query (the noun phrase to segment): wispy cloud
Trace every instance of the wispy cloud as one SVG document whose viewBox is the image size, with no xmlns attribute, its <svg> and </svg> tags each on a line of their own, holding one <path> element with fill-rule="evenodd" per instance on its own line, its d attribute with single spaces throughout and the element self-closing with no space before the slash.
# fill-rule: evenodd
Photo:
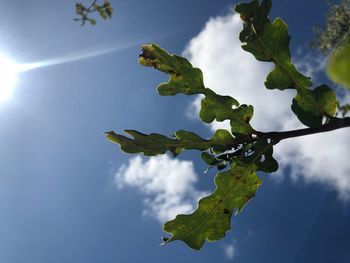
<svg viewBox="0 0 350 263">
<path fill-rule="evenodd" d="M 198 200 L 208 193 L 196 190 L 195 187 L 198 177 L 194 170 L 193 162 L 189 161 L 184 161 L 170 158 L 167 154 L 146 159 L 139 156 L 130 159 L 128 163 L 121 166 L 116 173 L 115 178 L 116 183 L 119 188 L 128 187 L 132 187 L 136 188 L 143 194 L 145 207 L 143 214 L 154 218 L 158 220 L 162 223 L 167 220 L 174 218 L 177 214 L 188 213 L 193 211 Z"/>
<path fill-rule="evenodd" d="M 203 70 L 205 85 L 220 94 L 229 95 L 239 100 L 239 103 L 252 104 L 255 110 L 252 124 L 257 130 L 266 131 L 295 129 L 303 127 L 290 110 L 291 101 L 295 93 L 291 91 L 270 91 L 263 86 L 267 74 L 272 67 L 271 63 L 258 62 L 252 55 L 242 50 L 238 37 L 242 24 L 238 15 L 229 15 L 221 17 L 211 18 L 200 33 L 190 41 L 184 52 L 193 64 Z M 350 134 L 346 129 L 333 132 L 315 135 L 283 141 L 275 147 L 275 155 L 280 164 L 279 175 L 283 176 L 285 168 L 289 167 L 291 177 L 295 180 L 303 179 L 307 183 L 314 182 L 321 183 L 338 191 L 340 197 L 344 200 L 350 198 L 350 164 L 347 153 L 350 148 Z M 308 75 L 316 76 L 324 65 L 324 61 L 320 59 L 312 59 L 300 55 L 296 64 Z M 200 99 L 198 97 L 192 105 L 193 115 L 198 113 Z M 214 130 L 220 127 L 228 127 L 228 123 L 214 123 L 210 127 Z M 317 67 L 312 66 L 317 64 Z"/>
<path fill-rule="evenodd" d="M 329 57 L 321 54 L 318 54 L 317 52 L 304 47 L 299 47 L 295 53 L 293 59 L 294 57 L 294 63 L 298 69 L 300 71 L 305 75 L 311 78 L 314 84 L 317 84 L 320 73 L 324 72 Z"/>
<path fill-rule="evenodd" d="M 237 251 L 236 247 L 235 242 L 231 242 L 233 243 L 223 245 L 223 246 L 225 257 L 228 260 L 233 260 L 235 257 L 237 253 Z"/>
</svg>

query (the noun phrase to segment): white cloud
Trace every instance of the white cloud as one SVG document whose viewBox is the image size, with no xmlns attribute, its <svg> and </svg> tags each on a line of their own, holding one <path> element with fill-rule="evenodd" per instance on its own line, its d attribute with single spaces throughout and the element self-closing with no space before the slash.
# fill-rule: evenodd
<svg viewBox="0 0 350 263">
<path fill-rule="evenodd" d="M 236 247 L 234 243 L 230 243 L 232 244 L 226 244 L 223 246 L 224 250 L 225 258 L 228 260 L 233 260 L 235 258 L 236 254 Z"/>
<path fill-rule="evenodd" d="M 250 104 L 254 106 L 255 112 L 253 122 L 254 127 L 260 130 L 268 130 L 281 128 L 279 123 L 274 120 L 284 117 L 287 113 L 290 117 L 290 110 L 291 92 L 270 91 L 264 88 L 264 82 L 268 73 L 273 66 L 269 63 L 257 62 L 252 55 L 242 50 L 238 35 L 242 28 L 242 23 L 238 15 L 230 15 L 223 17 L 211 18 L 207 23 L 205 27 L 199 35 L 192 39 L 184 51 L 184 55 L 190 58 L 192 64 L 197 67 L 201 68 L 203 72 L 205 85 L 220 94 L 229 94 L 236 99 L 242 104 Z M 215 123 L 211 126 L 215 129 L 222 127 L 222 123 Z M 198 97 L 195 102 L 198 110 L 200 104 L 200 100 Z M 270 98 L 274 98 L 273 104 Z"/>
<path fill-rule="evenodd" d="M 322 134 L 312 135 L 304 137 L 290 139 L 287 141 L 283 141 L 275 147 L 276 149 L 276 156 L 282 168 L 287 167 L 289 164 L 291 168 L 291 175 L 292 179 L 296 180 L 301 177 L 306 183 L 317 182 L 322 183 L 338 191 L 340 198 L 347 200 L 350 198 L 350 165 L 348 157 L 350 146 L 350 135 L 348 129 L 343 129 Z"/>
<path fill-rule="evenodd" d="M 304 74 L 309 77 L 311 77 L 314 84 L 318 85 L 318 75 L 322 72 L 323 72 L 327 64 L 328 58 L 328 56 L 323 55 L 319 55 L 314 51 L 310 51 L 312 50 L 301 47 L 299 48 L 298 48 L 294 57 L 294 63 L 297 68 Z"/>
<path fill-rule="evenodd" d="M 192 63 L 203 70 L 205 85 L 220 94 L 229 95 L 237 99 L 242 103 L 254 105 L 255 111 L 252 123 L 254 128 L 261 131 L 286 130 L 300 128 L 300 124 L 293 114 L 290 109 L 291 102 L 294 95 L 294 91 L 270 91 L 263 86 L 267 74 L 271 68 L 271 63 L 258 62 L 252 55 L 242 50 L 238 37 L 242 24 L 238 15 L 230 15 L 223 17 L 211 18 L 200 33 L 190 41 L 184 52 L 185 56 L 189 57 Z M 284 141 L 275 147 L 275 155 L 280 164 L 279 172 L 282 176 L 284 168 L 291 167 L 291 177 L 296 180 L 302 178 L 307 182 L 316 182 L 324 184 L 338 191 L 340 197 L 344 199 L 350 198 L 350 164 L 347 151 L 350 147 L 350 133 L 346 129 L 333 132 L 292 139 Z M 312 64 L 307 60 L 296 63 L 308 74 L 315 75 L 321 69 L 311 70 Z M 228 124 L 214 123 L 210 126 L 214 131 L 219 127 L 228 127 Z M 198 98 L 194 102 L 198 113 L 200 99 Z M 323 61 L 314 60 L 317 64 L 324 65 Z"/>
<path fill-rule="evenodd" d="M 198 200 L 208 193 L 196 190 L 194 186 L 197 181 L 198 177 L 194 170 L 193 162 L 189 161 L 183 161 L 176 159 L 171 159 L 167 154 L 146 159 L 139 156 L 130 159 L 128 164 L 122 165 L 118 170 L 115 176 L 115 180 L 119 189 L 126 186 L 138 188 L 144 196 L 145 209 L 142 214 L 155 218 L 163 223 L 163 222 L 173 218 L 178 214 L 189 213 L 193 211 Z"/>
</svg>

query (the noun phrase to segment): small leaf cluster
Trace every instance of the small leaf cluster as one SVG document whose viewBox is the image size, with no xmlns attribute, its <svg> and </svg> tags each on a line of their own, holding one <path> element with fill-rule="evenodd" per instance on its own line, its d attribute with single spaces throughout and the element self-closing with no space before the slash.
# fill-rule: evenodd
<svg viewBox="0 0 350 263">
<path fill-rule="evenodd" d="M 106 19 L 111 18 L 113 12 L 113 8 L 108 0 L 103 0 L 103 4 L 99 4 L 98 5 L 97 0 L 95 0 L 87 7 L 81 3 L 80 2 L 76 3 L 76 14 L 79 16 L 73 20 L 77 21 L 81 21 L 81 25 L 83 25 L 87 22 L 88 22 L 92 25 L 96 25 L 96 19 L 90 17 L 91 13 L 97 12 L 103 19 Z"/>
<path fill-rule="evenodd" d="M 164 238 L 165 244 L 179 239 L 194 249 L 200 249 L 206 241 L 216 241 L 224 237 L 227 231 L 231 229 L 231 215 L 239 214 L 245 206 L 255 195 L 262 182 L 256 172 L 272 173 L 278 170 L 278 163 L 273 157 L 273 148 L 282 139 L 287 138 L 285 133 L 272 132 L 266 133 L 255 130 L 250 123 L 254 113 L 253 105 L 240 104 L 238 100 L 229 96 L 220 95 L 204 85 L 202 71 L 192 66 L 186 58 L 169 53 L 156 44 L 142 45 L 142 52 L 139 58 L 139 63 L 146 67 L 151 67 L 168 75 L 170 80 L 157 86 L 158 94 L 162 96 L 173 96 L 177 94 L 194 95 L 202 95 L 199 118 L 206 123 L 229 121 L 230 125 L 230 130 L 218 129 L 209 140 L 189 131 L 180 130 L 170 137 L 154 133 L 150 134 L 145 134 L 132 130 L 125 130 L 126 135 L 119 134 L 112 131 L 106 133 L 107 138 L 112 142 L 120 145 L 123 151 L 131 154 L 142 153 L 146 156 L 153 156 L 169 152 L 175 157 L 185 150 L 195 150 L 200 151 L 202 160 L 211 168 L 215 167 L 219 171 L 214 180 L 216 188 L 214 192 L 200 200 L 197 208 L 192 214 L 180 215 L 164 224 L 163 230 L 171 236 Z M 270 21 L 269 14 L 272 5 L 271 0 L 254 0 L 248 3 L 238 4 L 235 9 L 241 16 L 243 23 L 243 28 L 239 37 L 242 43 L 242 48 L 253 55 L 257 60 L 272 63 L 274 67 L 266 78 L 265 85 L 268 90 L 282 90 L 291 89 L 295 91 L 295 96 L 291 103 L 291 109 L 299 120 L 312 132 L 318 131 L 328 123 L 332 123 L 335 118 L 338 102 L 334 91 L 324 84 L 313 89 L 311 80 L 298 71 L 292 62 L 289 48 L 290 38 L 287 25 L 280 17 Z M 350 126 L 350 120 L 346 120 L 346 125 Z M 300 136 L 293 133 L 291 137 Z M 327 131 L 334 129 L 326 127 Z M 341 120 L 336 122 L 343 124 Z"/>
<path fill-rule="evenodd" d="M 330 1 L 328 1 L 331 6 L 329 11 L 326 15 L 326 22 L 324 27 L 315 27 L 314 29 L 316 36 L 311 45 L 324 53 L 328 53 L 346 41 L 350 39 L 350 23 L 349 25 L 350 17 L 350 0 L 340 0 L 338 4 L 334 4 Z"/>
</svg>

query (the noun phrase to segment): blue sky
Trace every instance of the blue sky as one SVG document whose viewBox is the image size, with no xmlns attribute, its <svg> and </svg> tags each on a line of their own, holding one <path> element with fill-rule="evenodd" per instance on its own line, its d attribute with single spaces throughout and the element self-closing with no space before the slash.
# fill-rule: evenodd
<svg viewBox="0 0 350 263">
<path fill-rule="evenodd" d="M 350 207 L 349 203 L 350 183 L 350 169 L 346 155 L 350 145 L 348 130 L 311 138 L 294 139 L 289 143 L 277 145 L 276 158 L 281 164 L 280 172 L 272 175 L 260 174 L 263 184 L 256 196 L 239 216 L 232 218 L 232 229 L 226 238 L 216 243 L 207 243 L 200 252 L 191 250 L 179 241 L 159 247 L 162 234 L 161 221 L 177 209 L 191 209 L 197 197 L 213 189 L 214 170 L 204 175 L 205 165 L 200 161 L 197 152 L 184 153 L 176 162 L 168 157 L 148 159 L 123 154 L 118 147 L 106 141 L 103 132 L 111 130 L 135 129 L 145 133 L 156 132 L 168 135 L 179 129 L 192 130 L 204 137 L 209 136 L 218 124 L 204 126 L 196 117 L 196 97 L 159 97 L 154 88 L 168 77 L 137 63 L 141 44 L 155 42 L 173 53 L 184 54 L 196 65 L 203 69 L 207 86 L 219 92 L 229 94 L 256 107 L 256 125 L 262 129 L 284 129 L 297 127 L 294 117 L 289 115 L 291 94 L 263 93 L 263 80 L 270 66 L 254 60 L 240 49 L 236 37 L 241 24 L 232 13 L 233 1 L 185 0 L 111 1 L 116 12 L 110 21 L 98 21 L 95 27 L 88 26 L 82 27 L 74 21 L 74 1 L 23 1 L 3 0 L 0 12 L 0 52 L 21 64 L 38 63 L 42 66 L 19 73 L 12 97 L 0 106 L 0 212 L 0 261 L 5 263 L 78 262 L 230 262 L 299 262 L 350 262 Z M 315 79 L 316 84 L 326 80 L 322 70 L 323 60 L 307 48 L 312 36 L 312 26 L 322 23 L 326 5 L 323 1 L 273 1 L 272 17 L 280 16 L 288 23 L 292 41 L 291 45 L 296 64 Z"/>
</svg>

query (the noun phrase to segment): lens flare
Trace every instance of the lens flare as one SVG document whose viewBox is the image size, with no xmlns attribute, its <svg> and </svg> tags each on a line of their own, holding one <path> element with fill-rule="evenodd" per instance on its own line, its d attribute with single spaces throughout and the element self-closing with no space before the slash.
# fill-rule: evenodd
<svg viewBox="0 0 350 263">
<path fill-rule="evenodd" d="M 5 101 L 8 100 L 11 96 L 13 92 L 17 77 L 18 69 L 17 65 L 12 60 L 1 54 L 0 55 L 0 103 Z"/>
</svg>

